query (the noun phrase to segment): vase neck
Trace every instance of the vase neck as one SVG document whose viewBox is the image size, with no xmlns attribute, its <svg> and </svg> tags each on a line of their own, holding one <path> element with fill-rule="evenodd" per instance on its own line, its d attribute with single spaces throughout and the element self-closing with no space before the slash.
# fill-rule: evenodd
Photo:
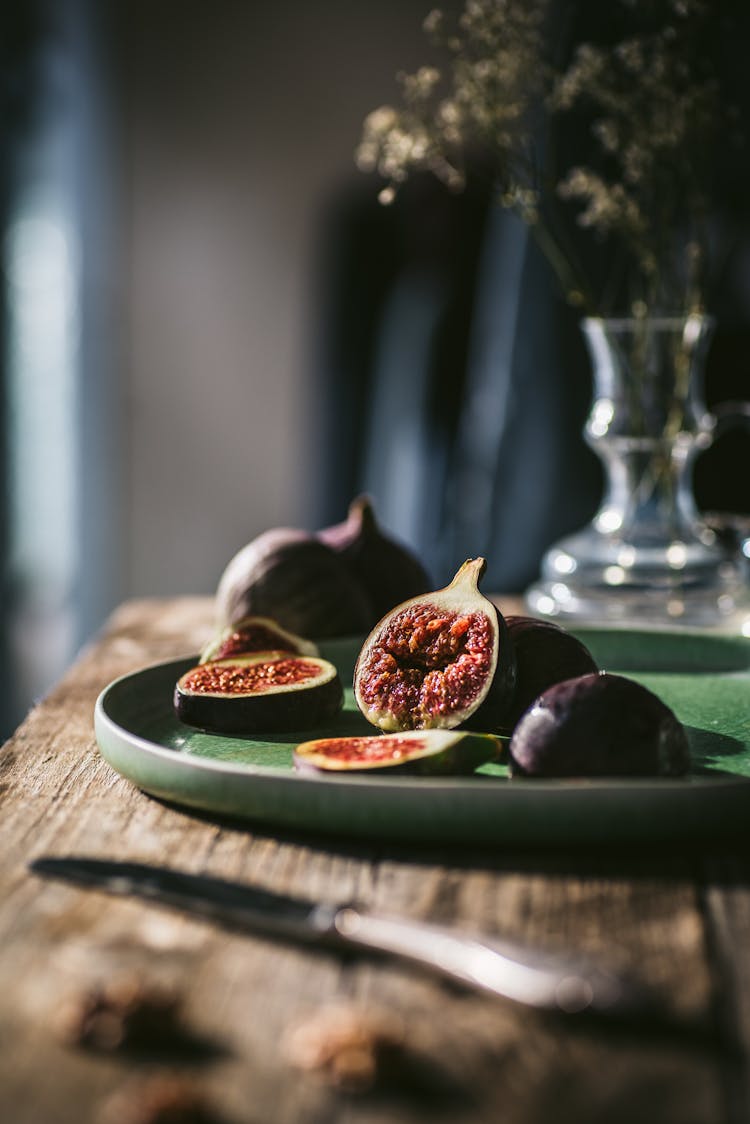
<svg viewBox="0 0 750 1124">
<path fill-rule="evenodd" d="M 589 426 L 589 437 L 594 440 L 615 434 L 658 439 L 666 433 L 703 432 L 708 423 L 703 396 L 705 358 L 714 323 L 707 317 L 689 316 L 685 318 L 624 319 L 586 318 L 582 325 L 591 360 L 594 386 L 594 405 Z"/>
</svg>

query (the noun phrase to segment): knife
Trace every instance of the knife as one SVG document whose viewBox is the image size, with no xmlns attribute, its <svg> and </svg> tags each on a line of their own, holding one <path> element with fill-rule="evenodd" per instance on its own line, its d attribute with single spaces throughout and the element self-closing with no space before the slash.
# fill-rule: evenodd
<svg viewBox="0 0 750 1124">
<path fill-rule="evenodd" d="M 588 1013 L 620 1017 L 638 1017 L 655 1012 L 655 998 L 647 990 L 585 959 L 531 951 L 524 946 L 485 940 L 429 923 L 364 911 L 354 903 L 329 905 L 273 893 L 247 885 L 153 865 L 77 856 L 39 858 L 29 865 L 34 874 L 121 896 L 134 896 L 219 922 L 223 927 L 346 951 L 361 951 L 394 956 L 419 965 L 458 984 L 536 1008 L 570 1014 Z"/>
</svg>

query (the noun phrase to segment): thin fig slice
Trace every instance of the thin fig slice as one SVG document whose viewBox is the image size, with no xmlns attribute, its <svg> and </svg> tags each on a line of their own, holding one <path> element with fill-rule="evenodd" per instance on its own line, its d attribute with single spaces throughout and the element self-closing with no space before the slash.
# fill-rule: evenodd
<svg viewBox="0 0 750 1124">
<path fill-rule="evenodd" d="M 335 665 L 319 657 L 294 655 L 283 652 L 266 652 L 238 658 L 199 664 L 182 675 L 174 688 L 174 710 L 181 721 L 196 728 L 219 733 L 245 734 L 307 730 L 334 716 L 343 705 L 343 688 Z"/>
<path fill-rule="evenodd" d="M 318 532 L 318 538 L 335 551 L 345 562 L 350 571 L 363 587 L 370 600 L 373 612 L 370 626 L 396 605 L 413 597 L 430 591 L 433 584 L 423 565 L 409 549 L 384 532 L 377 521 L 371 498 L 361 494 L 351 502 L 346 520 Z"/>
<path fill-rule="evenodd" d="M 371 626 L 372 610 L 367 596 L 342 559 L 326 544 L 304 531 L 290 528 L 278 528 L 264 532 L 245 546 L 231 559 L 220 578 L 215 597 L 217 627 L 222 628 L 254 615 L 271 617 L 284 628 L 299 635 L 316 639 L 363 634 Z"/>
<path fill-rule="evenodd" d="M 513 777 L 569 777 L 679 776 L 690 770 L 690 753 L 686 731 L 672 710 L 651 691 L 634 680 L 615 674 L 602 672 L 573 678 L 553 685 L 539 696 L 518 722 L 509 744 L 510 772 Z"/>
<path fill-rule="evenodd" d="M 320 652 L 315 644 L 283 628 L 275 621 L 268 617 L 251 616 L 225 628 L 206 645 L 199 658 L 200 664 L 222 660 L 258 652 L 274 650 L 288 652 L 300 655 L 317 656 Z"/>
<path fill-rule="evenodd" d="M 512 694 L 515 674 L 514 655 L 503 617 L 492 602 L 480 593 L 477 584 L 487 565 L 483 557 L 467 560 L 446 588 L 405 601 L 383 617 L 364 642 L 354 670 L 354 689 L 356 702 L 367 721 L 387 732 L 435 728 L 452 729 L 462 725 L 492 733 L 499 729 Z"/>
<path fill-rule="evenodd" d="M 550 686 L 567 679 L 598 672 L 599 668 L 590 651 L 578 638 L 556 623 L 522 615 L 506 615 L 505 620 L 513 645 L 516 662 L 516 681 L 512 701 L 505 719 L 506 730 L 510 733 L 524 712 L 538 696 Z"/>
<path fill-rule="evenodd" d="M 459 775 L 473 772 L 478 766 L 499 757 L 503 745 L 499 739 L 487 734 L 432 729 L 379 735 L 325 738 L 307 741 L 298 746 L 294 753 L 294 764 L 297 771 L 366 773 L 433 775 Z"/>
</svg>

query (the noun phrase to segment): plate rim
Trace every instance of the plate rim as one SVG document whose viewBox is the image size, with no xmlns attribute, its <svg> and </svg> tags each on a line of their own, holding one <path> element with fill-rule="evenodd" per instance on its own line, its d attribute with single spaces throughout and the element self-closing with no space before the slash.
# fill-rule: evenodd
<svg viewBox="0 0 750 1124">
<path fill-rule="evenodd" d="M 723 774 L 680 777 L 625 777 L 517 778 L 513 782 L 507 778 L 484 775 L 480 777 L 347 776 L 302 774 L 286 768 L 254 765 L 189 754 L 184 754 L 137 734 L 113 719 L 105 707 L 111 694 L 124 683 L 172 667 L 177 667 L 196 657 L 190 655 L 153 662 L 117 676 L 98 693 L 94 709 L 94 728 L 101 755 L 112 765 L 108 751 L 100 740 L 112 737 L 129 749 L 172 766 L 175 770 L 224 775 L 261 782 L 265 779 L 295 784 L 328 785 L 358 790 L 458 792 L 462 794 L 492 789 L 497 794 L 528 790 L 549 797 L 555 794 L 616 792 L 621 795 L 631 791 L 642 794 L 646 791 L 679 792 L 745 787 L 750 786 L 750 777 Z"/>
</svg>

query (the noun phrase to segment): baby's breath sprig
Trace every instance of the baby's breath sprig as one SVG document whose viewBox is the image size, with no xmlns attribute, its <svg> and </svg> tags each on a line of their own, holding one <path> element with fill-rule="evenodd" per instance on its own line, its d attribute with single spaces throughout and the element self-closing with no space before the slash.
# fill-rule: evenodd
<svg viewBox="0 0 750 1124">
<path fill-rule="evenodd" d="M 454 191 L 463 188 L 472 154 L 491 170 L 499 202 L 515 211 L 531 229 L 553 267 L 569 300 L 591 313 L 604 313 L 608 293 L 628 309 L 670 314 L 698 311 L 703 303 L 708 248 L 712 154 L 723 139 L 727 113 L 720 92 L 716 10 L 708 0 L 610 0 L 608 34 L 578 37 L 566 45 L 566 34 L 582 7 L 572 0 L 468 0 L 453 27 L 439 10 L 429 14 L 424 28 L 443 60 L 400 78 L 402 105 L 377 109 L 366 120 L 356 159 L 363 170 L 378 172 L 386 182 L 380 198 L 389 203 L 412 171 L 429 170 Z M 611 276 L 595 278 L 591 261 L 608 269 Z"/>
</svg>

